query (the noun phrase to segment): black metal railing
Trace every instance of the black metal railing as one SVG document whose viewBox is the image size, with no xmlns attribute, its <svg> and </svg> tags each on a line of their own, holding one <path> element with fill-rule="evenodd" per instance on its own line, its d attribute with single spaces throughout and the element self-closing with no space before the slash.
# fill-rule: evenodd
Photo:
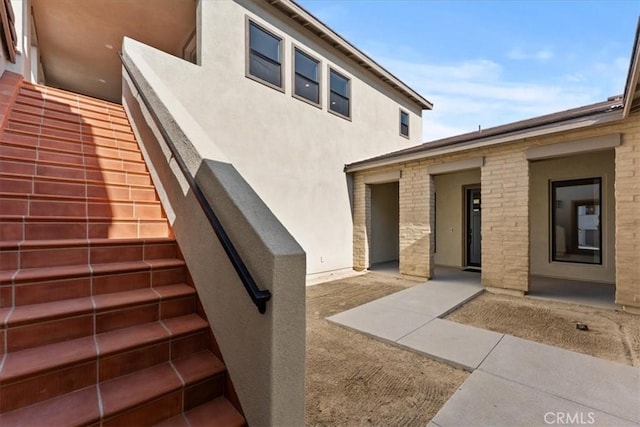
<svg viewBox="0 0 640 427">
<path fill-rule="evenodd" d="M 259 312 L 263 314 L 266 312 L 266 304 L 271 298 L 271 292 L 268 290 L 260 290 L 245 264 L 205 196 L 192 176 L 183 160 L 179 154 L 171 139 L 156 113 L 153 109 L 147 97 L 140 87 L 133 74 L 122 53 L 123 52 L 119 52 L 120 59 L 126 71 L 150 114 L 155 124 L 168 146 L 173 156 L 213 229 L 229 259 L 253 302 L 257 307 Z"/>
</svg>

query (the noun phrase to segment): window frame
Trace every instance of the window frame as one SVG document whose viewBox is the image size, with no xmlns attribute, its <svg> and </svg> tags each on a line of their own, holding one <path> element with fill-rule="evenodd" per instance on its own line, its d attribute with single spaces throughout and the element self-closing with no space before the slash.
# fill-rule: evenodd
<svg viewBox="0 0 640 427">
<path fill-rule="evenodd" d="M 571 179 L 558 179 L 550 180 L 549 185 L 549 225 L 550 247 L 549 261 L 553 263 L 562 263 L 577 264 L 595 266 L 604 266 L 605 243 L 603 239 L 603 224 L 605 224 L 604 217 L 605 213 L 603 195 L 603 182 L 604 180 L 602 176 L 594 176 L 594 177 Z M 556 259 L 556 217 L 555 213 L 556 205 L 556 189 L 558 188 L 590 184 L 593 185 L 598 183 L 599 218 L 598 230 L 600 247 L 599 248 L 599 262 L 591 262 L 587 261 Z M 573 206 L 572 208 L 572 229 L 578 225 L 574 223 L 573 212 Z M 573 241 L 569 244 L 573 245 Z"/>
<path fill-rule="evenodd" d="M 282 37 L 258 23 L 247 15 L 245 21 L 245 77 L 265 85 L 271 88 L 284 93 L 285 91 L 285 72 L 284 72 L 286 64 L 285 45 L 284 37 Z M 254 75 L 250 73 L 251 50 L 251 36 L 250 38 L 251 25 L 255 26 L 255 27 L 278 40 L 280 47 L 280 86 Z"/>
<path fill-rule="evenodd" d="M 323 100 L 322 91 L 323 74 L 322 71 L 322 61 L 304 49 L 297 45 L 292 43 L 292 50 L 291 48 L 292 56 L 292 73 L 291 77 L 292 97 L 321 109 Z M 317 63 L 317 71 L 318 75 L 317 79 L 318 91 L 318 101 L 317 103 L 296 93 L 296 50 L 316 63 Z"/>
<path fill-rule="evenodd" d="M 348 77 L 343 73 L 337 70 L 333 67 L 329 65 L 328 67 L 327 80 L 327 110 L 328 112 L 346 120 L 351 121 L 352 119 L 352 113 L 353 109 L 352 104 L 352 84 L 351 86 L 352 79 Z M 344 115 L 337 111 L 332 110 L 331 105 L 331 95 L 332 91 L 331 86 L 331 74 L 332 72 L 343 78 L 348 81 L 347 82 L 348 95 L 347 99 L 349 108 L 348 115 Z M 336 95 L 344 98 L 342 95 L 336 92 Z"/>
<path fill-rule="evenodd" d="M 399 113 L 399 135 L 407 139 L 410 139 L 410 114 L 406 111 L 400 108 Z M 405 135 L 402 131 L 402 127 L 403 125 L 402 121 L 403 115 L 406 115 L 407 119 L 407 132 Z"/>
</svg>

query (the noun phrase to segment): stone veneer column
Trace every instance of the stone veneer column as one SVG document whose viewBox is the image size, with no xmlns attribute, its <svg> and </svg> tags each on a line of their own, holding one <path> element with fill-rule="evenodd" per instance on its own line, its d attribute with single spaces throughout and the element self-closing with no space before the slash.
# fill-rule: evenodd
<svg viewBox="0 0 640 427">
<path fill-rule="evenodd" d="M 432 177 L 428 174 L 427 167 L 421 163 L 404 169 L 399 184 L 399 214 L 400 274 L 428 278 L 433 277 L 433 234 L 431 228 L 434 214 L 433 199 L 434 186 Z"/>
<path fill-rule="evenodd" d="M 353 187 L 353 201 L 354 205 L 353 210 L 353 264 L 355 270 L 366 270 L 369 266 L 369 244 L 367 230 L 370 230 L 371 212 L 371 192 L 370 187 L 364 183 L 364 175 L 361 173 L 355 173 Z"/>
<path fill-rule="evenodd" d="M 482 284 L 490 290 L 519 294 L 524 294 L 529 287 L 529 165 L 522 147 L 506 147 L 494 150 L 485 156 L 485 164 L 481 169 L 482 227 Z"/>
<path fill-rule="evenodd" d="M 615 302 L 623 306 L 626 310 L 640 314 L 640 115 L 636 115 L 633 125 L 623 134 L 622 144 L 615 149 L 615 206 L 616 218 L 615 222 L 616 234 L 615 256 L 616 268 L 616 291 Z"/>
</svg>

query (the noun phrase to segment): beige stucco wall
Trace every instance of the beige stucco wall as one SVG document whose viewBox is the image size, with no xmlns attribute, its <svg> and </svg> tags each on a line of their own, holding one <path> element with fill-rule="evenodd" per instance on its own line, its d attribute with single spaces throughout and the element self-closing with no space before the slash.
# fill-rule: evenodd
<svg viewBox="0 0 640 427">
<path fill-rule="evenodd" d="M 531 162 L 530 167 L 531 198 L 530 205 L 530 216 L 531 274 L 559 278 L 610 283 L 615 283 L 615 243 L 614 150 L 578 155 L 569 157 Z M 579 264 L 564 262 L 550 262 L 550 212 L 549 208 L 550 196 L 550 181 L 587 178 L 602 177 L 602 204 L 603 208 L 601 217 L 603 249 L 602 256 L 602 265 Z"/>
<path fill-rule="evenodd" d="M 146 62 L 194 119 L 215 142 L 306 251 L 308 274 L 352 267 L 352 222 L 349 192 L 342 168 L 345 163 L 418 144 L 421 137 L 421 111 L 407 100 L 322 41 L 263 2 L 240 1 L 201 1 L 199 5 L 200 39 L 200 67 L 148 48 L 138 47 L 130 54 L 134 60 Z M 284 65 L 286 86 L 284 93 L 245 77 L 245 29 L 247 16 L 284 39 Z M 292 50 L 294 44 L 321 60 L 323 108 L 318 108 L 292 97 Z M 352 119 L 346 120 L 327 111 L 327 81 L 329 65 L 351 78 Z M 411 140 L 399 135 L 399 107 L 410 112 Z M 207 146 L 198 149 L 206 155 Z"/>
<path fill-rule="evenodd" d="M 399 186 L 397 182 L 383 184 L 371 185 L 371 247 L 370 251 L 371 255 L 371 264 L 397 260 L 399 259 Z"/>
<path fill-rule="evenodd" d="M 464 249 L 463 242 L 465 230 L 464 215 L 464 186 L 475 184 L 480 184 L 480 168 L 465 171 L 434 176 L 436 199 L 435 223 L 436 233 L 436 251 L 434 255 L 434 261 L 436 265 L 459 267 L 464 267 Z"/>
</svg>

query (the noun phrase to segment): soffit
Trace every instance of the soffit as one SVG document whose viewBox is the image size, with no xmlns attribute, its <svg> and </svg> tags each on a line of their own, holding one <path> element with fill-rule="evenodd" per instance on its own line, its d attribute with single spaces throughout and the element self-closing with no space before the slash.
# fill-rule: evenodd
<svg viewBox="0 0 640 427">
<path fill-rule="evenodd" d="M 118 56 L 124 35 L 168 53 L 180 52 L 186 40 L 195 28 L 196 0 L 32 0 L 33 15 L 37 33 L 39 53 L 43 67 L 47 84 L 53 86 L 116 102 L 121 101 L 121 64 Z"/>
</svg>

